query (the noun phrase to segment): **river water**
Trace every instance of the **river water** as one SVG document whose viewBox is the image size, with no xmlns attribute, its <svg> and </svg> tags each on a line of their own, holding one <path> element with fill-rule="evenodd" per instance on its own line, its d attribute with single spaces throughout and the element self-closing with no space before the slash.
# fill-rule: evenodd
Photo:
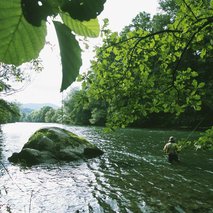
<svg viewBox="0 0 213 213">
<path fill-rule="evenodd" d="M 178 139 L 190 137 L 197 137 L 198 133 L 175 131 L 167 131 L 143 129 L 122 129 L 109 134 L 104 134 L 102 128 L 92 127 L 64 126 L 56 124 L 28 123 L 15 123 L 9 124 L 1 125 L 0 132 L 0 212 L 3 213 L 26 213 L 94 213 L 111 213 L 115 212 L 120 213 L 174 213 L 213 213 L 213 156 L 211 151 L 203 152 L 183 151 L 180 155 L 181 163 L 176 165 L 170 165 L 167 161 L 162 149 L 169 136 L 173 135 Z M 96 145 L 106 153 L 98 158 L 75 162 L 50 165 L 44 165 L 34 166 L 29 168 L 11 164 L 7 159 L 14 152 L 20 151 L 23 145 L 34 131 L 45 126 L 58 126 L 63 127 L 85 138 Z"/>
</svg>

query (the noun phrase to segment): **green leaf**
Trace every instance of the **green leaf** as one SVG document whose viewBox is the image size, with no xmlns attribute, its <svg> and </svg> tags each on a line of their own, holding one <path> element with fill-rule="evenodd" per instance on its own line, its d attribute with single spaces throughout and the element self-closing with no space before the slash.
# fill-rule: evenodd
<svg viewBox="0 0 213 213">
<path fill-rule="evenodd" d="M 199 82 L 198 88 L 203 88 L 205 85 L 204 81 L 203 83 L 202 81 L 200 84 Z"/>
<path fill-rule="evenodd" d="M 47 17 L 54 14 L 54 12 L 51 4 L 49 4 L 49 1 L 43 0 L 25 0 L 21 0 L 21 5 L 24 17 L 29 23 L 35 26 L 41 26 L 42 20 L 45 20 L 46 22 Z M 53 2 L 55 2 L 54 0 Z"/>
<path fill-rule="evenodd" d="M 195 71 L 192 71 L 192 73 L 190 69 L 189 72 L 191 72 L 191 76 L 193 77 L 197 77 L 198 75 L 199 74 Z"/>
<path fill-rule="evenodd" d="M 91 19 L 95 19 L 102 11 L 104 8 L 104 4 L 106 0 L 73 0 L 71 1 L 64 1 L 62 5 L 61 6 L 62 11 L 64 12 L 68 12 L 72 18 L 77 19 L 81 21 L 87 21 Z"/>
<path fill-rule="evenodd" d="M 20 0 L 14 0 L 12 1 L 0 1 L 0 61 L 7 64 L 13 64 L 17 66 L 25 62 L 29 61 L 38 57 L 39 53 L 43 47 L 45 43 L 46 29 L 46 24 L 42 21 L 41 27 L 35 27 L 28 23 L 25 19 L 22 13 Z"/>
<path fill-rule="evenodd" d="M 196 89 L 198 85 L 198 83 L 195 79 L 192 81 L 192 84 Z"/>
<path fill-rule="evenodd" d="M 88 21 L 82 21 L 82 22 L 71 18 L 68 13 L 60 13 L 61 17 L 65 25 L 67 26 L 73 31 L 77 34 L 82 36 L 91 37 L 98 37 L 100 32 L 100 27 L 98 21 L 98 19 L 92 19 Z"/>
<path fill-rule="evenodd" d="M 203 59 L 206 54 L 206 49 L 203 48 L 201 52 L 200 57 Z"/>
<path fill-rule="evenodd" d="M 77 40 L 76 40 L 74 35 L 73 35 L 68 27 L 60 22 L 55 21 L 53 22 L 55 27 L 59 43 L 60 49 L 61 58 L 62 66 L 62 82 L 60 91 L 62 91 L 68 88 L 75 80 L 79 73 L 79 70 L 82 64 L 81 55 L 81 50 Z"/>
</svg>

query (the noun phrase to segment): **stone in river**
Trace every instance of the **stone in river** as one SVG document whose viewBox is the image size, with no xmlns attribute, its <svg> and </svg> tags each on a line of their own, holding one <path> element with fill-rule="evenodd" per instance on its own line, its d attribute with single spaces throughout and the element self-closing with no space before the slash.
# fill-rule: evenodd
<svg viewBox="0 0 213 213">
<path fill-rule="evenodd" d="M 103 151 L 101 150 L 93 144 L 71 132 L 67 130 L 61 128 L 55 127 L 49 127 L 47 128 L 43 128 L 37 131 L 32 135 L 19 153 L 13 153 L 11 157 L 8 158 L 8 160 L 14 163 L 23 163 L 27 165 L 33 165 L 43 163 L 56 163 L 62 161 L 70 161 L 90 158 L 97 157 L 103 154 Z"/>
</svg>

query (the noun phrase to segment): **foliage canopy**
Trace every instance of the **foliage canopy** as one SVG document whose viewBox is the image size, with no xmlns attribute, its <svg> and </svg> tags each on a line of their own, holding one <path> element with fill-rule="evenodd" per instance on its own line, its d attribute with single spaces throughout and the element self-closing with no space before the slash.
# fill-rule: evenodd
<svg viewBox="0 0 213 213">
<path fill-rule="evenodd" d="M 20 116 L 20 110 L 18 105 L 14 103 L 8 103 L 2 99 L 0 99 L 0 124 L 11 122 L 15 122 L 19 120 Z"/>
<path fill-rule="evenodd" d="M 136 18 L 133 27 L 127 28 L 120 34 L 114 33 L 107 29 L 103 29 L 105 36 L 103 46 L 96 49 L 96 59 L 92 63 L 91 72 L 87 75 L 82 77 L 85 81 L 84 85 L 90 100 L 94 100 L 105 101 L 107 106 L 107 125 L 110 127 L 124 127 L 141 117 L 145 117 L 149 114 L 163 112 L 179 115 L 185 111 L 189 106 L 196 110 L 201 110 L 201 99 L 204 95 L 204 88 L 205 84 L 200 77 L 209 69 L 196 67 L 197 62 L 205 64 L 211 63 L 213 37 L 212 39 L 213 7 L 213 1 L 203 0 L 192 1 L 190 0 L 176 0 L 176 13 L 167 13 L 167 25 L 158 16 L 154 23 L 158 22 L 158 28 L 154 28 L 149 22 L 149 16 L 142 16 L 144 21 L 140 28 Z M 163 3 L 172 1 L 160 1 Z"/>
</svg>

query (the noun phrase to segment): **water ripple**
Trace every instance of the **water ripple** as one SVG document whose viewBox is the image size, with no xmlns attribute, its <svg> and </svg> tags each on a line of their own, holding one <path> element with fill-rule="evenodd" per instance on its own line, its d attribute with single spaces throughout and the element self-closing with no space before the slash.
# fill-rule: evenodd
<svg viewBox="0 0 213 213">
<path fill-rule="evenodd" d="M 0 212 L 7 213 L 5 212 L 60 213 L 91 213 L 103 213 L 107 212 L 124 213 L 150 213 L 159 212 L 163 213 L 178 212 L 195 212 L 200 213 L 206 212 L 210 213 L 213 212 L 212 208 L 213 192 L 212 180 L 213 176 L 211 154 L 213 153 L 181 153 L 181 163 L 178 165 L 170 165 L 161 151 L 166 139 L 171 133 L 171 131 L 157 131 L 129 129 L 121 130 L 108 134 L 103 134 L 102 129 L 98 128 L 63 126 L 67 129 L 72 131 L 84 137 L 101 148 L 105 153 L 103 156 L 85 161 L 80 161 L 50 165 L 43 165 L 26 168 L 10 164 L 6 158 L 13 152 L 21 149 L 22 145 L 32 133 L 34 131 L 44 125 L 43 124 L 11 124 L 3 126 L 0 136 L 0 156 L 7 170 L 0 166 Z M 172 132 L 172 134 L 180 137 L 188 133 L 182 132 Z M 25 133 L 19 134 L 24 127 Z M 50 126 L 54 124 L 44 124 Z"/>
</svg>

